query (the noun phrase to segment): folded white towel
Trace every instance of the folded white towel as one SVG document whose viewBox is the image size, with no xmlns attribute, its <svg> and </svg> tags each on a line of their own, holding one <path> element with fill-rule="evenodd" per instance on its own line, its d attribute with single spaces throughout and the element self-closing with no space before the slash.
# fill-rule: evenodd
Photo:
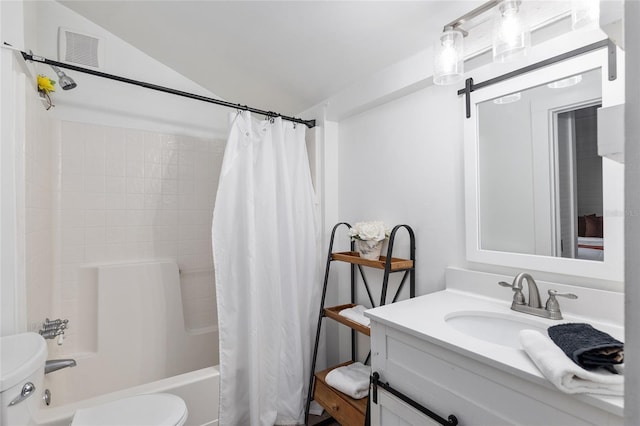
<svg viewBox="0 0 640 426">
<path fill-rule="evenodd" d="M 326 383 L 337 390 L 350 396 L 355 399 L 361 399 L 368 395 L 371 371 L 371 367 L 358 362 L 331 370 L 327 375 L 325 379 Z"/>
<path fill-rule="evenodd" d="M 526 352 L 545 377 L 550 381 L 560 390 L 567 393 L 590 393 L 621 396 L 624 392 L 624 376 L 620 374 L 614 374 L 603 370 L 589 371 L 582 368 L 571 360 L 550 338 L 535 330 L 522 330 L 519 335 L 521 343 Z"/>
<path fill-rule="evenodd" d="M 362 305 L 356 305 L 356 306 L 339 311 L 339 315 L 343 316 L 349 319 L 365 326 L 369 327 L 370 323 L 370 319 L 364 316 L 364 311 L 368 309 Z"/>
</svg>

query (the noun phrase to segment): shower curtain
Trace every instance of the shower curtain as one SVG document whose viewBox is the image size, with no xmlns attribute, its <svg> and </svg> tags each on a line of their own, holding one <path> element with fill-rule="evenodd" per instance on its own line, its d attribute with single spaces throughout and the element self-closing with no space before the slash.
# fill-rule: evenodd
<svg viewBox="0 0 640 426">
<path fill-rule="evenodd" d="M 220 425 L 252 425 L 301 424 L 304 420 L 304 407 L 316 318 L 314 314 L 318 296 L 316 242 L 318 237 L 311 180 L 305 142 L 305 126 L 284 122 L 280 119 L 256 121 L 248 111 L 236 114 L 231 125 L 223 162 L 214 212 L 212 230 L 220 342 Z"/>
</svg>

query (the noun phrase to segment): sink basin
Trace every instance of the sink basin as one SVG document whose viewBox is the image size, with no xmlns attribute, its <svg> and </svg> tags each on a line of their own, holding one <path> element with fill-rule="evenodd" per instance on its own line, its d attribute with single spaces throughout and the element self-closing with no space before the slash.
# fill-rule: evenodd
<svg viewBox="0 0 640 426">
<path fill-rule="evenodd" d="M 468 335 L 474 338 L 486 341 L 495 344 L 518 349 L 522 349 L 519 340 L 519 331 L 526 329 L 532 329 L 547 334 L 547 325 L 538 321 L 519 318 L 512 315 L 498 313 L 477 311 L 466 311 L 449 314 L 445 318 L 445 322 L 450 326 L 460 332 Z"/>
</svg>

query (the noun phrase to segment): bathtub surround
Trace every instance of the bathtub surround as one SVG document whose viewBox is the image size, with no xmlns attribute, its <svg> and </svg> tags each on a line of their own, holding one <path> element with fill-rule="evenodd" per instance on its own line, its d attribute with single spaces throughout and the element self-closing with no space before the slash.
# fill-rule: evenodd
<svg viewBox="0 0 640 426">
<path fill-rule="evenodd" d="M 305 142 L 305 127 L 276 119 L 271 122 L 254 120 L 249 112 L 234 114 L 223 162 L 212 226 L 220 339 L 220 425 L 249 425 L 300 424 L 304 422 L 305 381 L 309 374 L 314 323 L 313 307 L 318 293 L 316 244 L 318 233 L 315 214 L 314 197 Z"/>
<path fill-rule="evenodd" d="M 204 139 L 153 132 L 63 121 L 60 127 L 60 140 L 53 180 L 57 186 L 54 194 L 55 218 L 54 280 L 56 315 L 71 320 L 64 347 L 49 349 L 67 354 L 87 350 L 75 337 L 79 329 L 79 286 L 83 285 L 80 272 L 83 266 L 146 259 L 173 259 L 179 266 L 187 331 L 210 330 L 216 323 L 213 265 L 209 230 L 224 144 L 222 140 Z"/>
<path fill-rule="evenodd" d="M 69 356 L 77 360 L 77 366 L 62 373 L 46 375 L 45 383 L 53 394 L 53 405 L 58 406 L 182 374 L 214 365 L 218 358 L 217 331 L 213 326 L 197 330 L 189 329 L 186 323 L 188 316 L 183 308 L 179 271 L 175 260 L 155 261 L 139 262 L 116 262 L 94 266 L 81 266 L 78 275 L 77 302 L 78 310 L 75 325 L 75 350 Z M 145 344 L 139 344 L 144 339 Z"/>
</svg>

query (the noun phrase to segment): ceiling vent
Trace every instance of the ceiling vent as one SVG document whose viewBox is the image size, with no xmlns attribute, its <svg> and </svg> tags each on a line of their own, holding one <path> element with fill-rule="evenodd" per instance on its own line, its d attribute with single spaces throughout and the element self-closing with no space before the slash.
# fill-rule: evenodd
<svg viewBox="0 0 640 426">
<path fill-rule="evenodd" d="M 71 63 L 100 69 L 103 65 L 103 40 L 92 35 L 82 33 L 65 28 L 59 26 L 58 37 L 58 60 L 62 62 Z"/>
</svg>

